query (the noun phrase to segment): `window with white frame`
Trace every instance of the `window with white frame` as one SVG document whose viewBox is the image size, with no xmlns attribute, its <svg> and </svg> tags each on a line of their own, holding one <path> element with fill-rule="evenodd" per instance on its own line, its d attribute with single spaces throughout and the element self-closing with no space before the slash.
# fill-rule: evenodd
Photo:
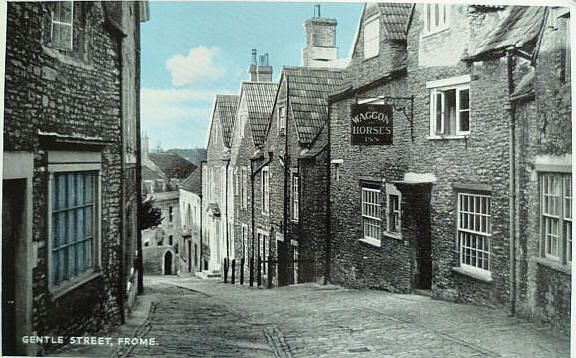
<svg viewBox="0 0 576 358">
<path fill-rule="evenodd" d="M 292 219 L 295 223 L 299 221 L 299 175 L 296 171 L 292 172 L 291 189 L 291 207 Z"/>
<path fill-rule="evenodd" d="M 283 135 L 285 133 L 286 123 L 286 107 L 281 105 L 278 109 L 277 117 L 278 133 L 279 135 Z"/>
<path fill-rule="evenodd" d="M 470 95 L 469 84 L 470 76 L 467 75 L 449 79 L 427 82 L 427 87 L 430 92 L 430 135 L 433 139 L 435 137 L 456 136 L 466 136 L 470 134 Z"/>
<path fill-rule="evenodd" d="M 396 237 L 401 237 L 401 202 L 402 198 L 401 193 L 393 184 L 386 184 L 386 234 Z"/>
<path fill-rule="evenodd" d="M 269 172 L 269 168 L 265 166 L 262 170 L 261 175 L 261 186 L 262 208 L 262 213 L 265 214 L 269 214 L 270 198 L 270 186 L 269 179 L 270 181 Z"/>
<path fill-rule="evenodd" d="M 367 59 L 378 55 L 379 51 L 379 44 L 380 46 L 379 35 L 380 30 L 379 23 L 379 17 L 374 17 L 367 20 L 364 24 L 363 36 L 364 40 L 363 42 L 364 48 L 364 58 Z"/>
<path fill-rule="evenodd" d="M 248 184 L 248 178 L 247 167 L 243 166 L 241 170 L 242 177 L 241 180 L 241 192 L 242 204 L 242 208 L 247 208 L 248 202 L 247 188 Z"/>
<path fill-rule="evenodd" d="M 381 190 L 375 186 L 363 186 L 361 189 L 361 202 L 362 218 L 363 238 L 371 241 L 380 240 L 381 220 Z"/>
<path fill-rule="evenodd" d="M 52 285 L 58 285 L 97 266 L 98 238 L 98 208 L 97 203 L 99 199 L 98 180 L 98 171 L 79 171 L 77 172 L 57 172 L 52 174 L 50 188 L 51 203 L 50 207 L 51 219 L 50 239 L 51 243 L 50 280 Z"/>
<path fill-rule="evenodd" d="M 457 243 L 459 255 L 459 263 L 461 268 L 473 272 L 485 275 L 490 275 L 490 248 L 491 226 L 491 198 L 489 195 L 473 193 L 457 193 Z"/>
<path fill-rule="evenodd" d="M 66 50 L 73 50 L 73 28 L 74 6 L 72 1 L 60 1 L 54 3 L 54 10 L 52 14 L 51 29 L 51 41 L 50 46 L 57 49 Z"/>
<path fill-rule="evenodd" d="M 545 257 L 566 264 L 571 263 L 572 259 L 572 186 L 570 174 L 552 173 L 541 173 L 541 226 L 543 241 L 543 253 Z"/>
<path fill-rule="evenodd" d="M 262 275 L 267 274 L 267 260 L 269 247 L 269 243 L 268 242 L 269 238 L 268 234 L 262 231 L 257 232 L 258 244 L 259 242 L 258 256 L 261 260 L 261 271 Z"/>
<path fill-rule="evenodd" d="M 449 27 L 449 5 L 445 4 L 432 3 L 424 4 L 424 34 L 431 34 L 445 29 Z"/>
</svg>

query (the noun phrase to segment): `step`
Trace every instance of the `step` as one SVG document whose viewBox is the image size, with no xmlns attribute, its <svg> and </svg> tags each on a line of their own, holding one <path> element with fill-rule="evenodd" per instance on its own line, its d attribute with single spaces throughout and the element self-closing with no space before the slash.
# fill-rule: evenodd
<svg viewBox="0 0 576 358">
<path fill-rule="evenodd" d="M 218 278 L 218 280 L 221 276 L 219 271 L 218 270 L 212 271 L 205 271 L 197 272 L 196 271 L 195 276 L 202 279 L 209 279 Z"/>
</svg>

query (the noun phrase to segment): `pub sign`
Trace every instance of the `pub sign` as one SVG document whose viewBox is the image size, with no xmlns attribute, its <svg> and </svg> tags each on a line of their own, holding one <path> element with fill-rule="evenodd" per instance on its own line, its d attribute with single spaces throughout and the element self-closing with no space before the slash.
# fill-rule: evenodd
<svg viewBox="0 0 576 358">
<path fill-rule="evenodd" d="M 385 104 L 351 104 L 351 145 L 391 145 L 393 136 L 393 109 L 391 105 Z"/>
</svg>

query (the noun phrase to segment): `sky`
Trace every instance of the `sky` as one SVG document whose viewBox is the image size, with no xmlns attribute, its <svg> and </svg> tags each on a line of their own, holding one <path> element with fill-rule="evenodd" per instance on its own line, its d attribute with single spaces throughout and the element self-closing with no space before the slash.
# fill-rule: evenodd
<svg viewBox="0 0 576 358">
<path fill-rule="evenodd" d="M 247 70 L 251 60 L 251 48 L 257 49 L 259 55 L 269 52 L 269 60 L 274 72 L 273 80 L 278 81 L 282 66 L 297 66 L 301 64 L 301 50 L 305 44 L 305 31 L 302 23 L 314 16 L 314 2 L 189 2 L 185 1 L 169 2 L 150 1 L 150 21 L 141 24 L 141 107 L 142 133 L 150 138 L 150 149 L 194 148 L 204 147 L 213 103 L 217 94 L 239 94 L 240 82 L 250 79 Z M 336 42 L 339 57 L 347 57 L 351 46 L 363 5 L 362 3 L 335 3 L 321 2 L 321 16 L 337 19 Z"/>
</svg>

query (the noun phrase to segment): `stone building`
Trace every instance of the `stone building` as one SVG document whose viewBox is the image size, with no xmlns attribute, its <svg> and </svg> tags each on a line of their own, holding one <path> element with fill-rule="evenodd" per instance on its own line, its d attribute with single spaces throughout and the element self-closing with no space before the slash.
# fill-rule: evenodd
<svg viewBox="0 0 576 358">
<path fill-rule="evenodd" d="M 254 167 L 260 169 L 253 172 L 255 193 L 253 205 L 257 214 L 255 218 L 257 257 L 271 257 L 278 261 L 272 265 L 264 265 L 262 274 L 267 275 L 269 269 L 275 269 L 271 274 L 278 285 L 283 285 L 307 281 L 322 280 L 325 274 L 325 266 L 327 254 L 327 215 L 326 198 L 328 194 L 326 186 L 328 169 L 327 132 L 320 134 L 328 119 L 328 107 L 326 99 L 328 94 L 336 90 L 342 81 L 341 70 L 312 67 L 284 67 L 281 75 L 275 100 L 260 157 L 254 160 Z"/>
<path fill-rule="evenodd" d="M 429 291 L 432 297 L 503 308 L 550 323 L 562 329 L 569 327 L 570 282 L 568 249 L 571 245 L 570 176 L 570 142 L 569 68 L 566 64 L 567 12 L 539 7 L 489 6 L 426 4 L 367 4 L 364 8 L 344 86 L 330 96 L 330 178 L 331 280 L 351 286 L 380 288 L 398 292 Z M 556 27 L 544 25 L 551 21 Z"/>
<path fill-rule="evenodd" d="M 188 178 L 181 182 L 179 189 L 180 217 L 181 229 L 182 234 L 179 246 L 179 273 L 181 274 L 198 272 L 208 268 L 208 256 L 202 253 L 209 250 L 203 250 L 203 241 L 201 228 L 202 224 L 202 172 L 199 168 L 191 174 Z"/>
<path fill-rule="evenodd" d="M 3 208 L 2 350 L 4 355 L 35 355 L 45 353 L 49 347 L 38 344 L 22 344 L 21 336 L 68 336 L 94 332 L 123 322 L 127 309 L 133 304 L 138 286 L 137 238 L 138 234 L 136 213 L 140 200 L 138 160 L 139 144 L 139 66 L 140 22 L 148 19 L 146 2 L 64 2 L 9 3 L 7 7 L 7 29 L 4 109 Z"/>
<path fill-rule="evenodd" d="M 183 242 L 179 194 L 179 184 L 198 168 L 177 154 L 168 152 L 150 153 L 148 147 L 148 137 L 142 137 L 142 193 L 146 200 L 152 200 L 153 207 L 160 210 L 163 218 L 162 223 L 156 227 L 148 228 L 143 231 L 143 266 L 146 274 L 174 275 L 180 272 L 182 258 L 187 252 L 180 253 L 180 249 L 186 244 Z"/>
<path fill-rule="evenodd" d="M 236 275 L 240 279 L 240 269 L 244 269 L 244 278 L 249 279 L 250 258 L 255 257 L 253 244 L 256 233 L 253 231 L 254 215 L 252 199 L 254 195 L 252 175 L 254 168 L 252 159 L 260 154 L 278 85 L 271 82 L 243 82 L 241 86 L 238 109 L 232 132 L 230 163 L 231 182 L 235 186 L 230 194 L 232 199 L 231 207 L 234 213 L 232 220 L 234 232 L 233 236 L 235 240 L 234 245 L 235 251 L 232 257 L 236 259 Z M 249 71 L 255 68 L 251 66 Z"/>
<path fill-rule="evenodd" d="M 237 112 L 239 97 L 235 95 L 217 95 L 211 116 L 207 142 L 207 161 L 202 166 L 202 182 L 207 184 L 202 186 L 203 207 L 202 212 L 202 236 L 209 246 L 209 257 L 208 268 L 204 274 L 213 275 L 219 275 L 224 258 L 232 256 L 235 251 L 233 235 L 230 218 L 233 211 L 230 204 L 232 197 L 232 184 L 228 173 L 230 169 L 230 150 L 231 134 Z"/>
</svg>

